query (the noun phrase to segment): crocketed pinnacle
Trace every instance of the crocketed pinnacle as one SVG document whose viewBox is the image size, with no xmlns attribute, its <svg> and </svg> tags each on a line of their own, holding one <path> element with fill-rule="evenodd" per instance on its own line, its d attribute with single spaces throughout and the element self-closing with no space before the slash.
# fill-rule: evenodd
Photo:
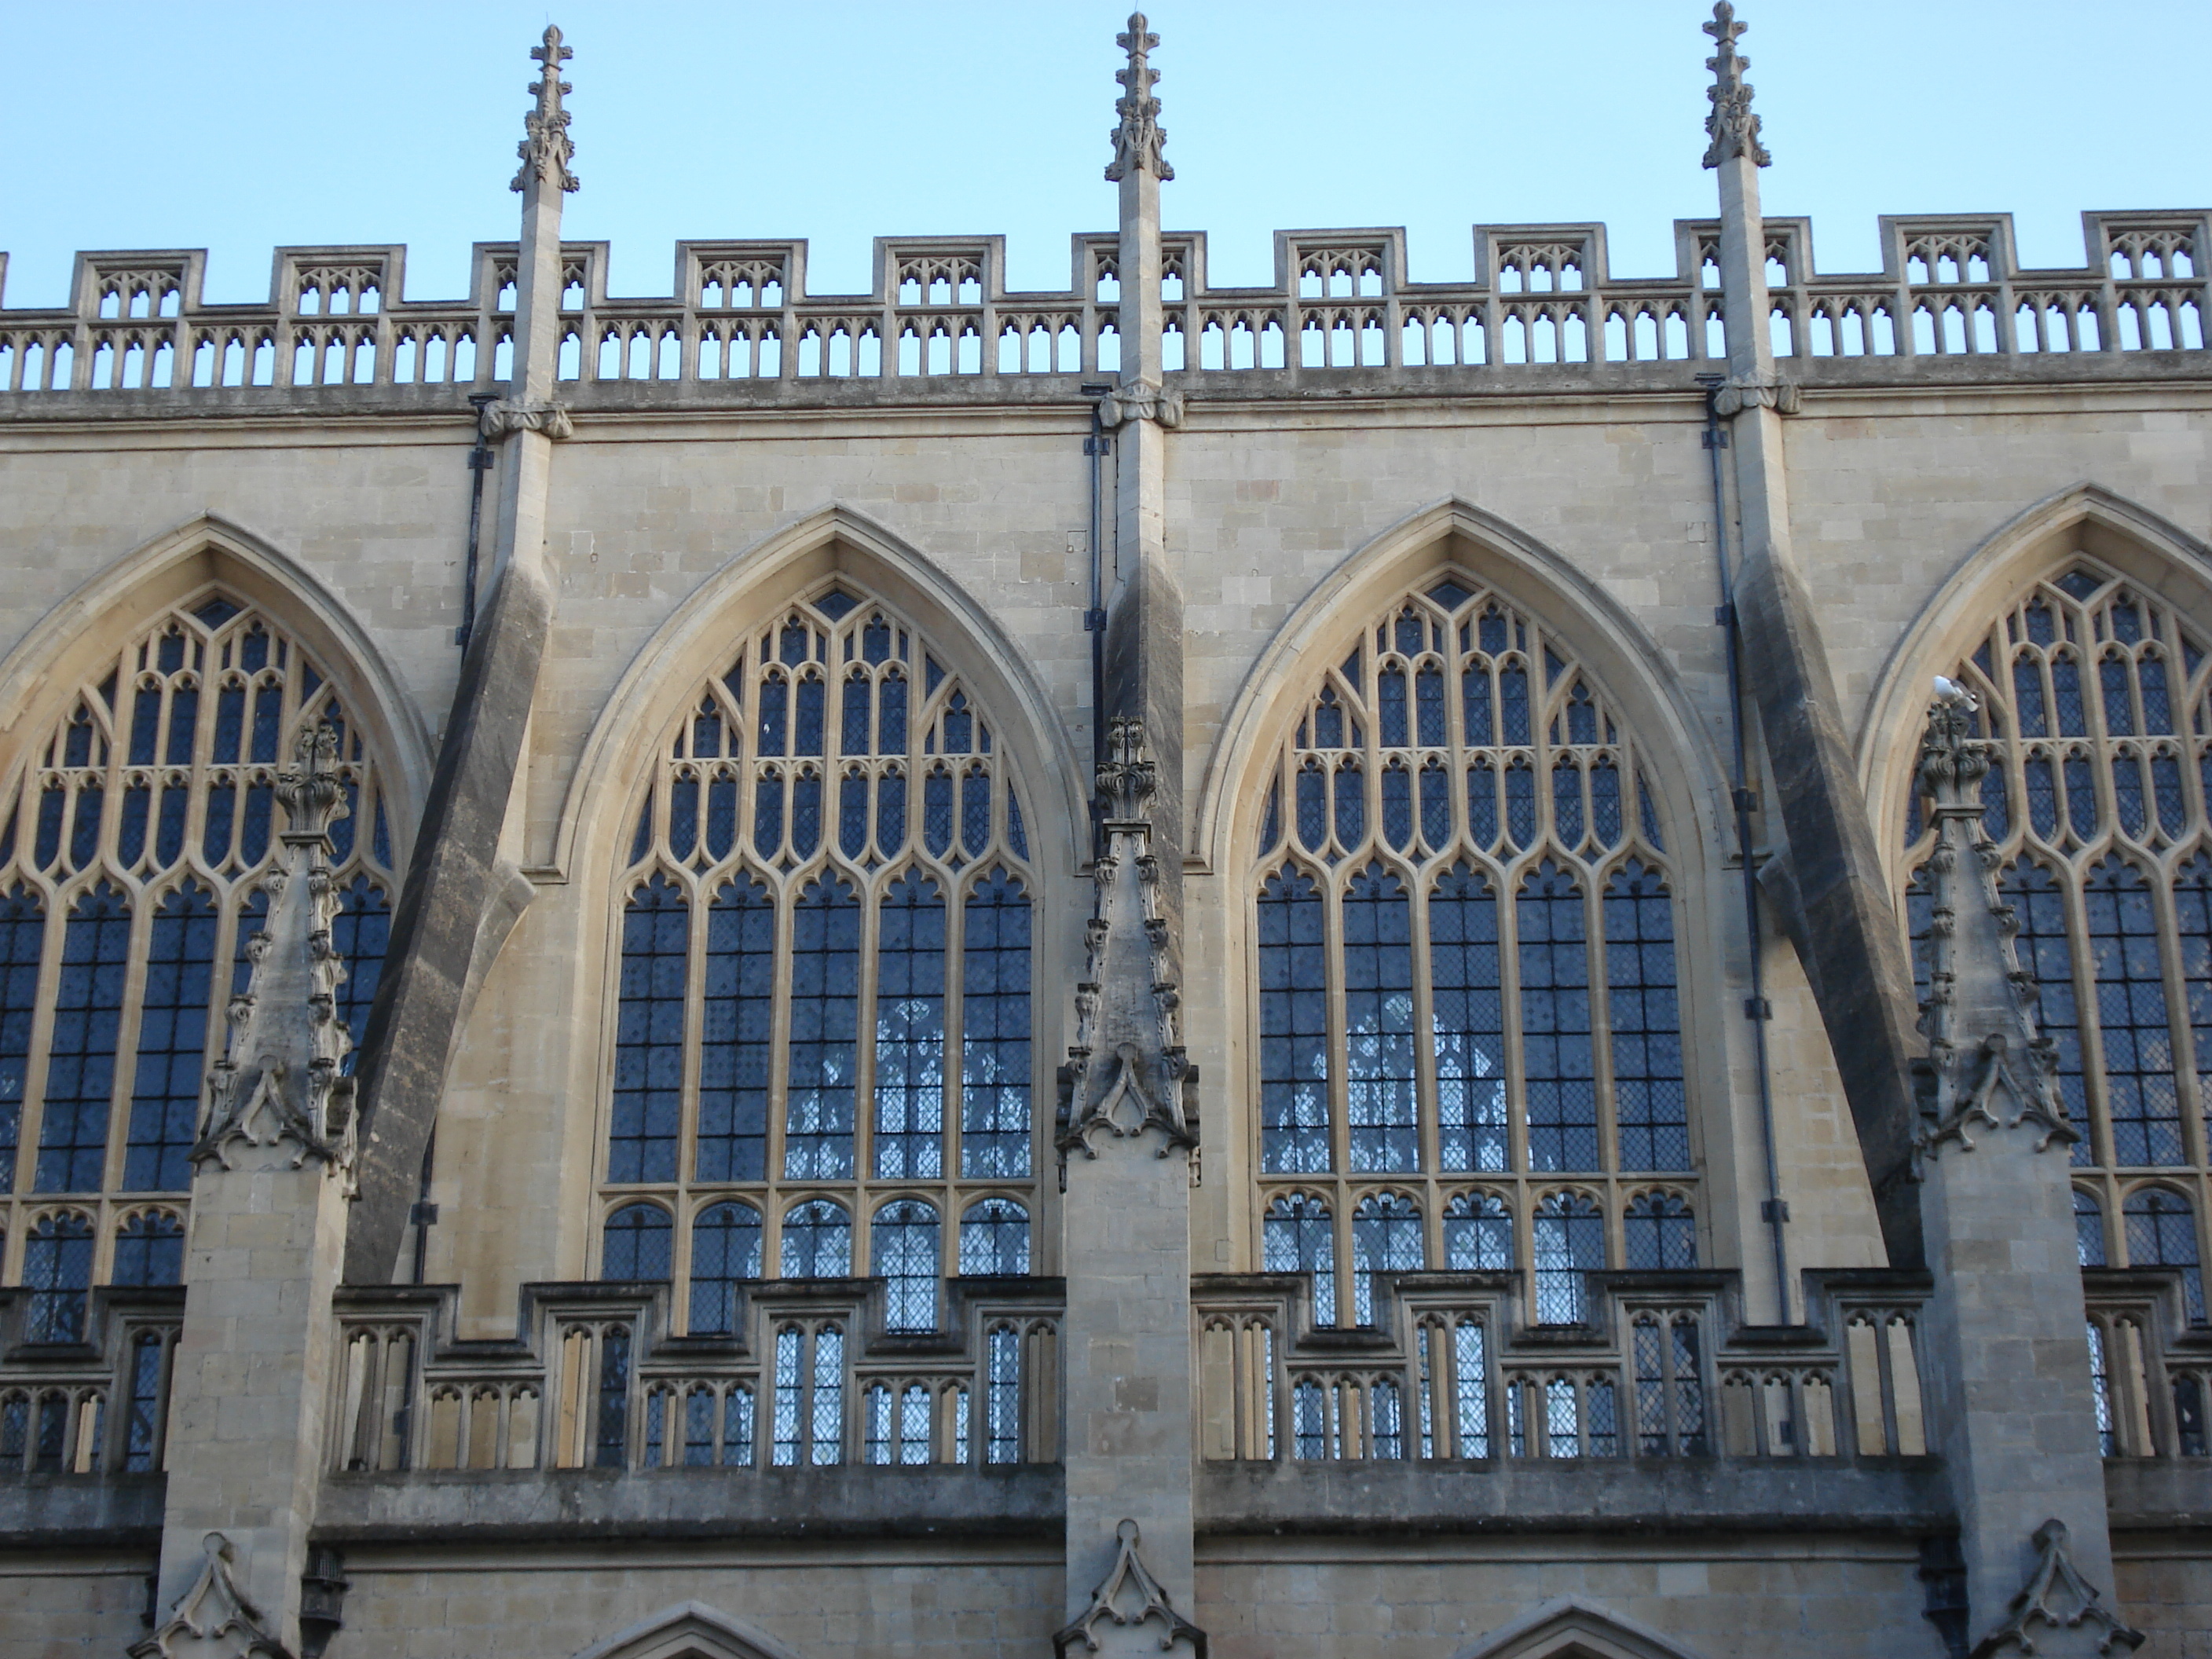
<svg viewBox="0 0 2212 1659">
<path fill-rule="evenodd" d="M 1120 181 L 1133 169 L 1148 171 L 1163 182 L 1174 179 L 1174 171 L 1163 157 L 1164 131 L 1157 124 L 1161 104 L 1151 94 L 1159 76 L 1149 68 L 1148 52 L 1159 45 L 1159 36 L 1148 32 L 1145 15 L 1133 12 L 1126 32 L 1117 36 L 1117 42 L 1127 53 L 1127 65 L 1115 75 L 1125 91 L 1115 106 L 1121 120 L 1111 135 L 1115 152 L 1103 175 L 1108 181 Z"/>
<path fill-rule="evenodd" d="M 1736 156 L 1747 155 L 1756 167 L 1769 166 L 1771 157 L 1760 141 L 1760 119 L 1752 110 L 1753 88 L 1742 79 L 1742 71 L 1749 66 L 1749 59 L 1738 56 L 1734 44 L 1748 26 L 1735 21 L 1734 6 L 1727 0 L 1716 0 L 1713 19 L 1701 27 L 1718 43 L 1716 55 L 1706 60 L 1706 67 L 1715 74 L 1715 82 L 1708 94 L 1713 107 L 1705 124 L 1711 141 L 1703 166 L 1711 169 Z"/>
<path fill-rule="evenodd" d="M 512 189 L 520 193 L 533 176 L 541 185 L 552 182 L 565 192 L 578 190 L 580 182 L 568 166 L 575 149 L 568 132 L 570 118 L 562 104 L 562 98 L 574 88 L 560 76 L 560 65 L 574 57 L 573 50 L 563 46 L 562 30 L 550 24 L 544 31 L 542 46 L 532 49 L 531 56 L 542 64 L 539 78 L 529 88 L 538 101 L 526 118 L 526 137 L 517 148 L 523 164 L 512 183 Z"/>
</svg>

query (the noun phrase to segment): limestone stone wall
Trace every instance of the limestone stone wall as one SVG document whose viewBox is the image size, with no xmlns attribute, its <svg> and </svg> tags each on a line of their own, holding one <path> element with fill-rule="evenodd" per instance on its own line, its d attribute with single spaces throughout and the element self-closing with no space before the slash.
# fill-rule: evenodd
<svg viewBox="0 0 2212 1659">
<path fill-rule="evenodd" d="M 0 1659 L 77 1659 L 78 1655 L 117 1655 L 145 1634 L 142 1616 L 148 1604 L 148 1581 L 155 1564 L 151 1549 L 143 1555 L 0 1550 Z"/>
<path fill-rule="evenodd" d="M 1019 1544 L 969 1547 L 896 1544 L 739 1552 L 683 1545 L 628 1553 L 567 1545 L 504 1553 L 462 1550 L 351 1553 L 344 1629 L 331 1644 L 328 1659 L 532 1659 L 574 1654 L 665 1610 L 695 1601 L 758 1629 L 810 1659 L 900 1654 L 980 1659 L 1036 1659 L 1060 1621 L 1061 1571 L 1055 1535 L 1039 1549 Z"/>
<path fill-rule="evenodd" d="M 1350 1653 L 1385 1651 L 1410 1659 L 1443 1659 L 1549 1601 L 1574 1596 L 1650 1627 L 1708 1659 L 1762 1659 L 1777 1653 L 1823 1659 L 1937 1659 L 1943 1649 L 1920 1613 L 1925 1600 L 1911 1544 L 1819 1538 L 1757 1540 L 1686 1537 L 1661 1542 L 1548 1538 L 1487 1541 L 1456 1539 L 1355 1551 L 1320 1540 L 1217 1540 L 1200 1546 L 1199 1621 L 1208 1630 L 1215 1659 L 1334 1659 Z"/>
<path fill-rule="evenodd" d="M 517 1285 L 585 1271 L 607 1024 L 610 829 L 629 804 L 579 774 L 617 688 L 641 676 L 678 686 L 704 673 L 781 594 L 747 589 L 747 557 L 810 515 L 840 506 L 923 559 L 1000 629 L 1057 727 L 1026 781 L 1052 880 L 1073 884 L 1074 839 L 1060 804 L 1085 786 L 1090 645 L 1079 625 L 1088 558 L 1087 476 L 1075 410 L 690 411 L 586 417 L 560 450 L 550 515 L 562 599 L 532 740 L 522 848 L 538 893 L 477 1011 L 443 1115 L 429 1276 L 464 1283 L 473 1334 L 509 1331 Z M 1711 1011 L 1732 1007 L 1743 972 L 1734 876 L 1721 861 L 1715 793 L 1728 741 L 1708 460 L 1691 394 L 1209 401 L 1194 391 L 1190 419 L 1167 445 L 1167 538 L 1190 597 L 1186 793 L 1199 828 L 1186 907 L 1189 1040 L 1201 1068 L 1208 1169 L 1194 1200 L 1194 1259 L 1214 1270 L 1253 1265 L 1244 1118 L 1249 879 L 1237 858 L 1233 717 L 1300 694 L 1303 665 L 1268 647 L 1364 548 L 1437 503 L 1457 498 L 1538 543 L 1632 619 L 1620 646 L 1691 712 L 1675 796 L 1709 848 L 1678 850 L 1699 924 L 1689 994 Z M 452 641 L 467 504 L 465 422 L 416 416 L 345 421 L 300 417 L 0 429 L 0 532 L 15 555 L 0 629 L 13 647 L 76 586 L 204 514 L 238 526 L 300 565 L 373 640 L 412 707 L 394 718 L 431 734 L 442 724 L 459 655 Z M 1867 719 L 1911 628 L 1979 545 L 2052 492 L 2086 480 L 2195 534 L 2212 529 L 2212 483 L 2199 460 L 2212 429 L 2212 394 L 2192 385 L 1818 391 L 1787 428 L 1797 537 L 1851 723 Z M 1826 1042 L 1787 948 L 1769 942 L 1777 1109 L 1795 1266 L 1863 1264 L 1880 1255 Z M 1715 1262 L 1765 1273 L 1755 1210 L 1763 1188 L 1742 1023 L 1721 1017 L 1699 1084 Z M 1076 887 L 1054 893 L 1040 981 L 1064 984 L 1079 962 Z M 7 743 L 44 726 L 61 687 L 31 674 Z M 669 649 L 661 634 L 688 601 L 729 621 Z M 1046 1000 L 1036 1048 L 1042 1067 L 1066 1042 L 1067 1011 Z M 1867 732 L 1863 762 L 1871 776 L 1895 768 L 1893 733 Z M 641 732 L 602 735 L 617 747 L 654 740 Z"/>
</svg>

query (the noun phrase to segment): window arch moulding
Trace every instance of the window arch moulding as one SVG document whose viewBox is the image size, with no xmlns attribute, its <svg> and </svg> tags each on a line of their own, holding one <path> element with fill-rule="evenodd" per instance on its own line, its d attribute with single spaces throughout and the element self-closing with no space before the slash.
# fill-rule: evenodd
<svg viewBox="0 0 2212 1659">
<path fill-rule="evenodd" d="M 435 759 L 432 739 L 419 708 L 391 661 L 345 604 L 314 573 L 257 533 L 214 514 L 203 514 L 139 546 L 91 578 L 49 610 L 0 662 L 0 787 L 9 785 L 51 722 L 47 688 L 75 684 L 114 653 L 116 641 L 144 631 L 159 615 L 216 589 L 261 612 L 299 642 L 328 676 L 365 739 L 382 760 L 398 868 L 404 868 Z"/>
<path fill-rule="evenodd" d="M 1308 662 L 1336 660 L 1365 622 L 1422 581 L 1454 574 L 1506 594 L 1556 635 L 1611 693 L 1626 723 L 1641 736 L 1647 754 L 1666 759 L 1651 777 L 1670 836 L 1685 848 L 1711 845 L 1733 835 L 1722 763 L 1680 678 L 1647 630 L 1624 605 L 1563 556 L 1492 513 L 1455 497 L 1413 513 L 1349 555 L 1293 609 L 1248 673 L 1232 704 L 1200 786 L 1194 848 L 1214 871 L 1237 868 L 1237 850 L 1251 845 L 1265 810 L 1264 775 L 1302 712 Z"/>
<path fill-rule="evenodd" d="M 574 1659 L 800 1659 L 797 1651 L 754 1625 L 694 1600 L 659 1612 L 579 1652 Z"/>
<path fill-rule="evenodd" d="M 2142 506 L 2092 482 L 2081 482 L 2039 501 L 1995 530 L 1965 557 L 1936 592 L 1893 650 L 1862 722 L 1856 755 L 1878 841 L 1898 880 L 1900 849 L 1891 829 L 1905 811 L 1936 675 L 1948 673 L 1986 639 L 1992 619 L 2010 610 L 2039 580 L 2058 574 L 2070 556 L 2082 553 L 2212 633 L 2212 547 Z"/>
<path fill-rule="evenodd" d="M 1039 868 L 1054 875 L 1076 869 L 1088 834 L 1088 790 L 1068 729 L 1024 653 L 994 617 L 960 584 L 894 532 L 844 506 L 833 502 L 738 553 L 684 599 L 638 650 L 613 690 L 585 745 L 565 795 L 546 865 L 526 873 L 562 880 L 578 867 L 597 871 L 617 864 L 631 830 L 635 797 L 653 761 L 653 746 L 636 734 L 672 729 L 700 683 L 726 669 L 730 643 L 791 599 L 839 573 L 890 606 L 958 659 L 955 666 L 995 717 L 1035 812 L 1029 827 Z"/>
<path fill-rule="evenodd" d="M 1546 1603 L 1521 1618 L 1458 1650 L 1452 1659 L 1702 1659 L 1696 1651 L 1636 1621 L 1631 1620 L 1579 1597 L 1568 1597 Z"/>
</svg>

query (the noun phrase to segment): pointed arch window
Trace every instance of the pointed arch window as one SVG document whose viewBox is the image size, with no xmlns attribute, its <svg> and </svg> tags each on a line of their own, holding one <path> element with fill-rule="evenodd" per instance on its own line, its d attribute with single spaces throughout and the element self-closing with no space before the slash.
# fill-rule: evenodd
<svg viewBox="0 0 2212 1659">
<path fill-rule="evenodd" d="M 954 1217 L 963 1270 L 1026 1272 L 1036 1152 L 1031 944 L 1035 884 L 1021 798 L 990 714 L 941 652 L 892 608 L 839 578 L 753 629 L 660 741 L 621 873 L 602 1214 L 647 1196 L 672 1218 L 676 1297 L 696 1332 L 731 1330 L 738 1279 L 877 1273 L 890 1281 L 895 1328 L 933 1328 Z M 1012 1229 L 981 1224 L 1002 1212 L 1021 1219 L 1019 1251 L 969 1243 Z M 740 1273 L 730 1255 L 733 1214 L 749 1218 Z"/>
<path fill-rule="evenodd" d="M 140 1270 L 153 1212 L 127 1195 L 167 1194 L 165 1215 L 179 1228 L 206 1071 L 225 1037 L 224 1002 L 242 983 L 245 944 L 267 912 L 258 885 L 280 848 L 275 783 L 302 727 L 325 720 L 336 728 L 349 814 L 332 824 L 340 909 L 331 941 L 349 967 L 337 1000 L 357 1044 L 363 1034 L 388 933 L 395 861 L 383 766 L 321 664 L 268 614 L 210 588 L 131 633 L 73 691 L 51 726 L 33 732 L 0 809 L 0 1227 L 28 1247 L 45 1199 L 67 1194 L 89 1232 L 86 1263 L 122 1284 Z"/>
<path fill-rule="evenodd" d="M 2060 1092 L 2081 1137 L 2072 1150 L 2085 1242 L 2109 1215 L 2134 1261 L 2135 1205 L 2167 1206 L 2144 1239 L 2178 1266 L 2203 1260 L 2212 1166 L 2208 1161 L 2207 1113 L 2212 1105 L 2212 660 L 2206 631 L 2160 597 L 2084 553 L 2020 592 L 1950 672 L 1978 696 L 1979 734 L 1990 753 L 1982 826 L 1996 851 L 2001 890 L 2021 924 L 2014 949 L 2039 988 L 2039 1024 L 2057 1046 Z M 1917 800 L 1906 803 L 1905 871 L 1917 870 L 1932 845 L 1932 832 Z M 1907 909 L 1916 939 L 1926 931 L 1925 909 Z"/>
<path fill-rule="evenodd" d="M 1540 1236 L 1564 1251 L 1544 1293 L 1544 1316 L 1580 1312 L 1580 1273 L 1605 1266 L 1639 1176 L 1663 1174 L 1679 1188 L 1666 1215 L 1664 1266 L 1694 1263 L 1695 1177 L 1689 1079 L 1684 1064 L 1675 896 L 1647 760 L 1595 675 L 1511 599 L 1455 572 L 1399 597 L 1310 682 L 1267 782 L 1253 881 L 1259 1201 L 1269 1270 L 1313 1272 L 1316 1299 L 1349 1273 L 1345 1316 L 1363 1322 L 1372 1313 L 1371 1273 L 1427 1267 L 1485 1272 L 1528 1268 L 1547 1180 L 1572 1175 L 1588 1213 L 1551 1217 Z"/>
</svg>

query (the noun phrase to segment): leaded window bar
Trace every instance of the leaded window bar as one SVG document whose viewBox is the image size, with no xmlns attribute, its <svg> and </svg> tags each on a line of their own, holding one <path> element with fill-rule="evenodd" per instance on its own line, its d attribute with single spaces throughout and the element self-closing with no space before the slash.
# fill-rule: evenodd
<svg viewBox="0 0 2212 1659">
<path fill-rule="evenodd" d="M 728 1332 L 740 1286 L 750 1281 L 875 1276 L 885 1288 L 878 1316 L 891 1331 L 938 1330 L 945 1276 L 1030 1273 L 1036 1203 L 1031 958 L 1034 878 L 1019 793 L 989 720 L 945 656 L 896 611 L 842 579 L 820 587 L 750 635 L 726 669 L 705 683 L 659 751 L 618 884 L 613 1049 L 599 1234 L 603 1279 L 672 1282 L 684 1329 L 696 1335 Z"/>
<path fill-rule="evenodd" d="M 156 1211 L 179 1229 L 205 1075 L 225 1040 L 223 1006 L 246 977 L 245 945 L 266 910 L 258 882 L 270 866 L 283 825 L 273 786 L 302 726 L 323 720 L 337 727 L 349 812 L 331 825 L 340 906 L 332 940 L 348 964 L 337 1011 L 361 1040 L 387 941 L 395 858 L 381 769 L 325 672 L 275 620 L 216 588 L 182 602 L 130 638 L 31 747 L 0 811 L 0 1282 L 33 1287 L 31 1340 L 77 1340 L 89 1285 L 176 1282 L 174 1253 L 145 1234 Z M 172 1195 L 166 1208 L 144 1204 L 152 1194 Z"/>
<path fill-rule="evenodd" d="M 2207 1113 L 2212 1107 L 2212 848 L 2206 809 L 2212 798 L 2212 663 L 2203 633 L 2169 604 L 2085 554 L 2025 588 L 1953 675 L 1973 690 L 1993 763 L 1984 787 L 1983 828 L 1997 852 L 2000 888 L 2020 922 L 2016 951 L 2039 988 L 2039 1024 L 2057 1046 L 2060 1089 L 2081 1138 L 2072 1149 L 2084 1266 L 2172 1269 L 2188 1320 L 2203 1323 L 2206 1205 L 2212 1194 Z M 1934 843 L 1918 800 L 1907 804 L 1905 868 L 1916 871 Z M 1928 896 L 1916 879 L 1905 895 L 1917 955 L 1928 927 Z"/>
<path fill-rule="evenodd" d="M 1000 239 L 882 238 L 871 293 L 808 294 L 804 241 L 682 242 L 677 248 L 679 292 L 668 298 L 608 296 L 604 245 L 565 246 L 559 375 L 563 381 L 694 384 L 1088 376 L 1120 367 L 1118 247 L 1110 234 L 1079 237 L 1068 290 L 1009 292 Z M 1679 221 L 1674 276 L 1623 279 L 1608 272 L 1601 225 L 1477 226 L 1476 281 L 1428 283 L 1408 278 L 1402 234 L 1363 231 L 1277 233 L 1276 282 L 1253 289 L 1211 285 L 1203 234 L 1163 240 L 1163 362 L 1168 372 L 1540 368 L 1548 365 L 1723 360 L 1715 222 Z M 211 306 L 202 299 L 202 254 L 80 253 L 70 307 L 0 311 L 0 394 L 243 387 L 315 389 L 497 384 L 511 374 L 515 249 L 480 245 L 465 300 L 415 301 L 393 292 L 404 250 L 374 246 L 279 250 L 272 301 L 263 306 Z M 1821 358 L 1974 357 L 1994 374 L 1997 359 L 2201 351 L 2206 344 L 2208 228 L 2202 215 L 2136 212 L 2085 215 L 2088 263 L 2072 269 L 2021 270 L 2008 216 L 1902 216 L 1882 220 L 1883 270 L 1859 275 L 1814 272 L 1808 220 L 1765 220 L 1772 347 L 1808 371 Z"/>
<path fill-rule="evenodd" d="M 1659 811 L 1637 745 L 1592 676 L 1528 613 L 1469 577 L 1446 573 L 1395 601 L 1313 685 L 1269 780 L 1255 880 L 1259 1232 L 1265 1270 L 1311 1276 L 1310 1316 L 1320 1324 L 1369 1324 L 1374 1274 L 1419 1270 L 1502 1271 L 1527 1265 L 1537 1322 L 1584 1323 L 1586 1276 L 1610 1266 L 1682 1268 L 1697 1265 L 1696 1176 L 1680 1031 L 1675 913 Z"/>
</svg>

